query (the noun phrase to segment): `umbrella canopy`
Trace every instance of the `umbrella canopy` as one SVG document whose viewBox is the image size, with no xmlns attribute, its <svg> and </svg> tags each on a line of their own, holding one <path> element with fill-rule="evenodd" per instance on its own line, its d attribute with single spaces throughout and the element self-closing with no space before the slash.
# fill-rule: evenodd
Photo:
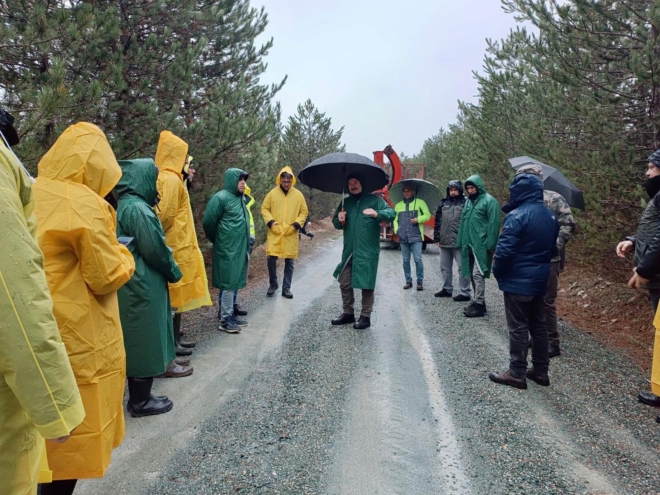
<svg viewBox="0 0 660 495">
<path fill-rule="evenodd" d="M 415 197 L 425 201 L 431 213 L 434 214 L 442 198 L 441 192 L 437 186 L 426 180 L 413 178 L 414 179 L 409 179 L 403 180 L 391 186 L 389 190 L 389 195 L 390 199 L 394 205 L 403 200 L 403 188 L 409 188 L 415 191 Z"/>
<path fill-rule="evenodd" d="M 331 153 L 317 159 L 304 168 L 298 175 L 300 182 L 307 186 L 321 191 L 341 194 L 347 191 L 347 182 L 350 176 L 355 176 L 359 178 L 364 192 L 370 192 L 380 190 L 389 183 L 389 176 L 383 169 L 368 158 L 354 153 Z"/>
<path fill-rule="evenodd" d="M 582 191 L 580 190 L 557 169 L 544 163 L 527 156 L 519 156 L 508 160 L 516 171 L 525 165 L 533 164 L 541 166 L 543 170 L 543 183 L 544 189 L 556 192 L 562 195 L 570 206 L 585 211 L 585 205 Z"/>
</svg>

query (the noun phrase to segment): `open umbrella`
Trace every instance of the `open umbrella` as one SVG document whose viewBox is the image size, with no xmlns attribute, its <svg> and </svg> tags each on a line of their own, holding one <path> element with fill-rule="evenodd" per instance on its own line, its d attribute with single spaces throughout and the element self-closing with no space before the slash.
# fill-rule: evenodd
<svg viewBox="0 0 660 495">
<path fill-rule="evenodd" d="M 430 182 L 422 179 L 411 179 L 403 180 L 391 186 L 389 190 L 389 197 L 393 204 L 395 204 L 403 200 L 403 189 L 408 188 L 415 191 L 415 197 L 425 201 L 431 213 L 435 212 L 442 198 L 439 188 Z"/>
<path fill-rule="evenodd" d="M 304 168 L 298 175 L 300 182 L 307 186 L 321 191 L 341 194 L 346 192 L 348 177 L 357 176 L 360 180 L 364 192 L 370 192 L 380 190 L 389 183 L 389 176 L 383 169 L 368 158 L 354 153 L 331 153 L 318 158 Z"/>
<path fill-rule="evenodd" d="M 585 205 L 582 191 L 580 190 L 557 169 L 544 163 L 527 156 L 519 156 L 521 157 L 510 158 L 509 161 L 514 169 L 517 170 L 525 165 L 533 164 L 541 166 L 543 170 L 543 185 L 545 189 L 556 192 L 562 195 L 570 206 L 585 211 Z"/>
</svg>

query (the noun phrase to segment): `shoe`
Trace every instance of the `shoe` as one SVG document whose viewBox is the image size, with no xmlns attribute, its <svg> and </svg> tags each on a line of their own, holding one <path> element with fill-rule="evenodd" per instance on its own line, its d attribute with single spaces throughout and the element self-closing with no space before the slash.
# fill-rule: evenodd
<svg viewBox="0 0 660 495">
<path fill-rule="evenodd" d="M 282 296 L 288 299 L 292 299 L 293 297 L 293 295 L 289 289 L 283 289 L 282 292 Z"/>
<path fill-rule="evenodd" d="M 654 407 L 660 407 L 660 397 L 650 392 L 640 392 L 637 397 L 639 402 Z"/>
<path fill-rule="evenodd" d="M 525 378 L 521 379 L 516 378 L 510 374 L 509 369 L 503 373 L 495 373 L 493 372 L 489 374 L 489 379 L 494 382 L 500 384 L 511 386 L 515 388 L 522 389 L 527 389 L 527 382 Z"/>
<path fill-rule="evenodd" d="M 547 374 L 537 374 L 534 370 L 534 368 L 530 368 L 526 373 L 526 377 L 538 384 L 542 386 L 549 386 L 550 384 L 549 378 Z"/>
<path fill-rule="evenodd" d="M 181 366 L 186 366 L 190 365 L 190 358 L 188 357 L 176 357 L 174 361 L 175 361 L 175 363 Z"/>
<path fill-rule="evenodd" d="M 184 347 L 180 346 L 178 342 L 175 341 L 175 352 L 176 356 L 188 356 L 192 355 L 193 351 L 191 348 Z"/>
<path fill-rule="evenodd" d="M 411 289 L 413 287 L 412 282 L 406 282 L 406 283 L 403 288 L 405 290 Z"/>
<path fill-rule="evenodd" d="M 444 298 L 448 298 L 452 297 L 452 293 L 444 289 L 443 289 L 440 291 L 435 293 L 434 295 L 435 297 Z"/>
<path fill-rule="evenodd" d="M 270 285 L 267 291 L 267 296 L 270 297 L 272 296 L 279 287 L 278 285 Z"/>
<path fill-rule="evenodd" d="M 452 297 L 453 301 L 458 302 L 465 302 L 470 301 L 470 296 L 462 295 L 464 294 L 459 294 L 459 295 Z"/>
<path fill-rule="evenodd" d="M 174 360 L 167 365 L 166 372 L 156 377 L 159 378 L 177 378 L 189 376 L 193 373 L 194 369 L 192 366 L 184 366 L 178 365 Z"/>
<path fill-rule="evenodd" d="M 332 320 L 331 321 L 332 325 L 343 325 L 355 322 L 355 318 L 354 314 L 352 314 L 342 313 L 339 317 Z"/>
<path fill-rule="evenodd" d="M 244 327 L 248 326 L 248 321 L 234 317 L 234 321 L 238 327 Z"/>
<path fill-rule="evenodd" d="M 487 312 L 485 305 L 474 303 L 464 309 L 464 317 L 481 317 L 485 316 Z"/>
<path fill-rule="evenodd" d="M 237 304 L 236 303 L 233 307 L 233 310 L 234 316 L 245 316 L 249 313 L 247 311 L 243 309 Z"/>
<path fill-rule="evenodd" d="M 421 282 L 417 282 L 417 291 L 422 291 L 423 289 L 423 283 Z"/>
<path fill-rule="evenodd" d="M 226 332 L 235 334 L 240 332 L 240 328 L 237 324 L 233 316 L 230 316 L 223 320 L 222 319 L 218 329 Z"/>
<path fill-rule="evenodd" d="M 166 413 L 172 409 L 173 403 L 168 397 L 154 397 L 151 393 L 154 378 L 137 378 L 127 377 L 128 382 L 129 398 L 127 408 L 132 417 L 141 417 Z"/>
<path fill-rule="evenodd" d="M 549 345 L 548 350 L 548 357 L 550 358 L 557 357 L 561 355 L 560 347 L 559 346 Z"/>
<path fill-rule="evenodd" d="M 358 320 L 354 323 L 354 329 L 358 330 L 362 330 L 370 327 L 370 317 L 360 316 Z"/>
</svg>

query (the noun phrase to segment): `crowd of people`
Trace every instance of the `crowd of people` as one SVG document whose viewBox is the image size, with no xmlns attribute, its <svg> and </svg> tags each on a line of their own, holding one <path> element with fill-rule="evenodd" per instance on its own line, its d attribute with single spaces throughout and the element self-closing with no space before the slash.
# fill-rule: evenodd
<svg viewBox="0 0 660 495">
<path fill-rule="evenodd" d="M 39 481 L 42 494 L 72 494 L 79 479 L 103 477 L 125 434 L 124 389 L 128 383 L 127 411 L 135 418 L 166 413 L 174 407 L 171 398 L 151 394 L 155 377 L 180 378 L 193 374 L 190 356 L 196 343 L 185 339 L 182 314 L 212 304 L 204 260 L 199 245 L 188 191 L 196 172 L 186 141 L 168 131 L 161 132 L 154 157 L 118 161 L 101 129 L 85 121 L 68 127 L 39 162 L 37 179 L 33 179 L 10 148 L 19 141 L 9 115 L 0 110 L 0 236 L 5 247 L 0 255 L 0 370 L 0 474 L 6 494 L 35 494 Z M 542 167 L 531 165 L 520 168 L 512 182 L 502 230 L 499 204 L 487 191 L 479 175 L 450 182 L 435 215 L 434 241 L 439 247 L 443 286 L 434 296 L 470 303 L 463 310 L 467 318 L 486 316 L 485 281 L 492 271 L 503 293 L 510 338 L 509 369 L 488 375 L 495 382 L 526 390 L 528 379 L 547 387 L 550 358 L 561 355 L 556 312 L 560 253 L 576 228 L 569 206 L 561 195 L 543 189 Z M 339 283 L 343 311 L 331 325 L 351 324 L 359 331 L 370 327 L 374 305 L 382 223 L 393 223 L 401 248 L 406 290 L 413 288 L 410 257 L 415 261 L 417 290 L 424 290 L 422 251 L 425 224 L 433 215 L 411 187 L 403 189 L 403 200 L 392 208 L 383 198 L 363 190 L 360 174 L 346 177 L 347 196 L 334 213 L 332 224 L 343 233 L 343 252 L 334 274 Z M 247 312 L 238 304 L 238 292 L 246 287 L 250 258 L 256 238 L 248 171 L 230 167 L 225 173 L 223 188 L 209 200 L 202 222 L 204 233 L 212 245 L 212 286 L 219 290 L 219 330 L 236 335 L 247 325 Z M 269 277 L 268 298 L 278 290 L 277 259 L 284 259 L 281 297 L 293 299 L 291 287 L 300 234 L 305 232 L 309 211 L 291 168 L 285 167 L 275 176 L 275 185 L 262 201 L 261 214 L 268 230 L 266 252 Z M 660 296 L 660 151 L 651 155 L 646 188 L 652 199 L 642 217 L 637 234 L 617 246 L 620 257 L 635 249 L 635 271 L 630 286 L 649 289 L 655 310 Z M 660 396 L 641 392 L 638 400 L 660 408 Z M 459 288 L 454 296 L 453 265 L 459 266 Z M 360 312 L 355 311 L 355 289 L 362 292 Z M 653 392 L 660 394 L 660 379 L 653 379 Z M 533 368 L 528 369 L 527 356 L 531 347 Z"/>
</svg>

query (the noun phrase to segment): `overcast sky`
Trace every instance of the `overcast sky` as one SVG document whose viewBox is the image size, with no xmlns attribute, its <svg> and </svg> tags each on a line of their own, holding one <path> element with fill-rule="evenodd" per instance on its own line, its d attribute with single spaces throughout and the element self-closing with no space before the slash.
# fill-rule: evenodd
<svg viewBox="0 0 660 495">
<path fill-rule="evenodd" d="M 348 150 L 372 157 L 371 152 L 391 144 L 398 153 L 416 154 L 426 139 L 456 120 L 457 100 L 474 101 L 477 91 L 472 71 L 481 69 L 487 38 L 502 39 L 515 24 L 514 16 L 504 13 L 498 0 L 253 0 L 253 6 L 264 5 L 269 17 L 269 24 L 265 36 L 274 38 L 274 46 L 266 60 L 268 68 L 262 82 L 275 82 L 288 74 L 288 80 L 277 98 L 282 104 L 283 122 L 294 113 L 298 104 L 310 98 L 318 108 L 332 118 L 335 129 L 345 125 L 343 140 Z"/>
</svg>

